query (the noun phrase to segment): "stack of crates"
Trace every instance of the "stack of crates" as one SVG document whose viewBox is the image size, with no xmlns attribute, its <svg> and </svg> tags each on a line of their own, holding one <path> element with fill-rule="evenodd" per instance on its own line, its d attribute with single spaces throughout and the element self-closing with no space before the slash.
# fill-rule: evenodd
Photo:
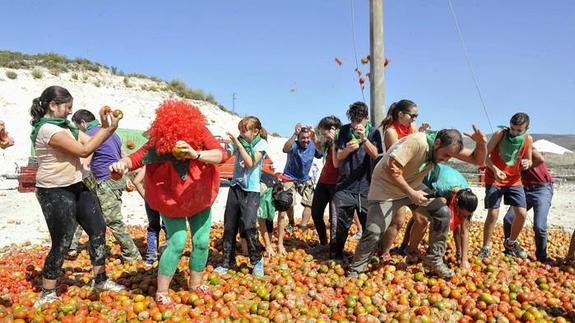
<svg viewBox="0 0 575 323">
<path fill-rule="evenodd" d="M 23 166 L 19 167 L 18 174 L 19 172 L 18 181 L 19 185 L 18 186 L 18 192 L 22 193 L 31 192 L 35 192 L 36 179 L 37 167 L 33 166 Z"/>
</svg>

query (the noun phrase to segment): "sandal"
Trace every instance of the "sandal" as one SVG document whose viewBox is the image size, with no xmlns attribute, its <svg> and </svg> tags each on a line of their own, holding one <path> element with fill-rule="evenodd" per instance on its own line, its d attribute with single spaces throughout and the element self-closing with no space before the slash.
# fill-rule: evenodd
<svg viewBox="0 0 575 323">
<path fill-rule="evenodd" d="M 192 290 L 196 293 L 202 295 L 207 295 L 211 296 L 213 295 L 211 290 L 210 289 L 207 285 L 198 285 L 200 286 L 193 287 Z"/>
<path fill-rule="evenodd" d="M 159 292 L 156 292 L 156 294 L 155 299 L 156 303 L 164 305 L 170 305 L 173 303 L 170 297 L 167 292 L 163 293 Z"/>
</svg>

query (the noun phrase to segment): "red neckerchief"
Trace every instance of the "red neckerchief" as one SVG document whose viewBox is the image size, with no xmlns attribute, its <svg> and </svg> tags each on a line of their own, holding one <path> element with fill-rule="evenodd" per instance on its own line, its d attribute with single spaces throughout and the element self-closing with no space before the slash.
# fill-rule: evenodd
<svg viewBox="0 0 575 323">
<path fill-rule="evenodd" d="M 411 125 L 407 126 L 405 126 L 402 124 L 397 120 L 393 122 L 392 127 L 394 127 L 395 128 L 398 135 L 398 139 L 400 139 L 414 133 L 412 127 L 411 129 Z"/>
<path fill-rule="evenodd" d="M 457 205 L 458 199 L 456 193 L 452 193 L 451 200 L 448 206 L 451 214 L 450 223 L 450 228 L 452 231 L 456 229 L 456 227 L 464 223 L 464 217 L 458 212 L 458 208 Z"/>
</svg>

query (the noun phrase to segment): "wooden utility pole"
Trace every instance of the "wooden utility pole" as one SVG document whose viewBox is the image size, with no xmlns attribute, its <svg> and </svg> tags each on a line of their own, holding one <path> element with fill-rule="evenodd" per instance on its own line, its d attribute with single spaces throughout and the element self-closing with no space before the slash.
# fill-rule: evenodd
<svg viewBox="0 0 575 323">
<path fill-rule="evenodd" d="M 232 108 L 232 112 L 235 113 L 236 97 L 236 93 L 234 92 L 232 96 L 233 102 Z"/>
<path fill-rule="evenodd" d="M 375 126 L 379 125 L 385 116 L 384 68 L 384 61 L 383 22 L 383 0 L 370 0 L 370 73 L 371 77 L 370 88 L 370 118 L 373 125 Z"/>
</svg>

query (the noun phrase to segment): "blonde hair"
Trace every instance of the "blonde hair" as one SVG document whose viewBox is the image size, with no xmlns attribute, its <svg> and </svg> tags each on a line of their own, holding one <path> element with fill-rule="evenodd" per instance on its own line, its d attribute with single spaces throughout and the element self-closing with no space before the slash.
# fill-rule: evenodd
<svg viewBox="0 0 575 323">
<path fill-rule="evenodd" d="M 253 116 L 247 116 L 249 117 L 244 117 L 238 124 L 238 130 L 242 131 L 253 130 L 258 130 L 259 132 L 260 137 L 266 140 L 268 136 L 267 132 L 262 126 L 260 121 L 257 117 Z"/>
</svg>

